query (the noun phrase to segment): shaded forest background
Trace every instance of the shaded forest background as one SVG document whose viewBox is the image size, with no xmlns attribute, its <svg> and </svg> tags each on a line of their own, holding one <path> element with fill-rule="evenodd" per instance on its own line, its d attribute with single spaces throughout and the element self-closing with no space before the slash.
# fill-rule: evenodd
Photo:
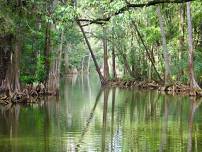
<svg viewBox="0 0 202 152">
<path fill-rule="evenodd" d="M 193 1 L 189 0 L 155 0 L 151 1 L 141 0 L 130 0 L 126 1 L 122 0 L 77 0 L 72 1 L 68 0 L 0 0 L 0 88 L 4 90 L 8 89 L 12 92 L 20 91 L 25 84 L 43 83 L 50 92 L 58 89 L 60 77 L 68 73 L 88 72 L 96 70 L 103 85 L 110 80 L 119 77 L 128 80 L 132 79 L 140 81 L 157 81 L 166 84 L 177 81 L 198 89 L 202 82 L 202 3 L 198 0 Z"/>
</svg>

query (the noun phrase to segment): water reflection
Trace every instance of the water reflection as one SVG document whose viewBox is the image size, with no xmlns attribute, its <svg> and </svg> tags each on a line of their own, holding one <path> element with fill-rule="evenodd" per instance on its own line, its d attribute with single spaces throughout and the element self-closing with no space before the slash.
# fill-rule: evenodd
<svg viewBox="0 0 202 152">
<path fill-rule="evenodd" d="M 114 152 L 125 151 L 137 152 L 146 151 L 163 151 L 174 152 L 185 151 L 189 152 L 196 151 L 202 151 L 201 139 L 202 133 L 202 120 L 201 116 L 202 110 L 201 104 L 202 100 L 194 98 L 162 95 L 155 91 L 126 90 L 115 88 L 110 89 L 106 88 L 100 90 L 99 83 L 95 77 L 87 76 L 83 75 L 82 77 L 78 76 L 73 78 L 68 78 L 63 81 L 61 90 L 63 90 L 59 99 L 53 98 L 42 98 L 38 104 L 24 105 L 14 105 L 0 106 L 0 151 L 17 152 L 45 152 L 88 151 L 110 151 Z"/>
<path fill-rule="evenodd" d="M 193 140 L 194 136 L 193 138 L 193 127 L 194 123 L 193 125 L 194 121 L 193 123 L 194 119 L 194 115 L 196 111 L 200 105 L 202 101 L 202 100 L 196 100 L 196 98 L 194 97 L 190 97 L 190 101 L 191 103 L 189 115 L 188 126 L 188 145 L 187 152 L 191 152 L 195 150 L 193 150 L 194 148 L 194 147 L 192 148 Z M 195 151 L 198 151 L 196 148 Z M 196 143 L 198 142 L 196 141 L 195 141 Z"/>
<path fill-rule="evenodd" d="M 164 108 L 163 117 L 162 128 L 161 139 L 160 143 L 160 147 L 159 151 L 161 152 L 165 150 L 166 150 L 167 140 L 167 136 L 168 122 L 168 105 L 169 103 L 168 98 L 166 95 L 164 98 Z"/>
<path fill-rule="evenodd" d="M 85 135 L 88 131 L 89 127 L 94 115 L 95 110 L 101 95 L 102 91 L 103 90 L 100 90 L 96 98 L 95 103 L 92 109 L 86 122 L 86 124 L 84 128 L 81 133 L 81 137 L 79 138 L 79 142 L 76 146 L 75 150 L 78 151 L 82 143 L 83 139 Z"/>
<path fill-rule="evenodd" d="M 109 89 L 107 88 L 105 89 L 104 90 L 104 97 L 103 112 L 102 127 L 102 150 L 100 151 L 104 152 L 105 150 L 105 148 L 106 144 L 105 146 L 106 132 L 107 118 L 108 103 Z"/>
</svg>

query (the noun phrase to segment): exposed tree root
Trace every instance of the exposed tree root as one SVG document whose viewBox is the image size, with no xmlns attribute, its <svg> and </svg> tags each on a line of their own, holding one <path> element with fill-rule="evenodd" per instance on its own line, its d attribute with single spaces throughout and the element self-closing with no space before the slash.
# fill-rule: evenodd
<svg viewBox="0 0 202 152">
<path fill-rule="evenodd" d="M 6 105 L 10 103 L 32 103 L 37 102 L 37 100 L 39 97 L 46 96 L 59 95 L 54 93 L 53 93 L 46 91 L 46 90 L 43 84 L 39 84 L 35 87 L 32 85 L 27 85 L 22 91 L 18 91 L 13 93 L 9 93 L 9 90 L 4 90 L 4 94 L 3 92 L 0 96 L 0 104 Z"/>
<path fill-rule="evenodd" d="M 168 94 L 177 95 L 177 94 L 181 95 L 198 96 L 202 96 L 202 90 L 200 89 L 191 89 L 189 85 L 185 85 L 179 82 L 172 83 L 168 85 L 161 84 L 154 81 L 143 81 L 127 80 L 115 79 L 117 80 L 113 80 L 109 81 L 107 85 L 110 86 L 114 87 L 127 88 L 137 88 L 153 90 L 157 90 L 161 92 L 166 92 Z"/>
</svg>

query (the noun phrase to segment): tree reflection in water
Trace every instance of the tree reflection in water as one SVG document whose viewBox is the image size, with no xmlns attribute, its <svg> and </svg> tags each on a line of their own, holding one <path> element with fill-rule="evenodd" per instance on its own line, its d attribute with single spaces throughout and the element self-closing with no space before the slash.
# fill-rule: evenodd
<svg viewBox="0 0 202 152">
<path fill-rule="evenodd" d="M 99 89 L 98 87 L 92 87 L 92 81 L 86 82 L 90 79 L 83 76 L 84 82 L 78 77 L 74 82 L 70 80 L 69 85 L 64 85 L 64 92 L 56 102 L 56 98 L 42 98 L 38 104 L 24 105 L 8 105 L 5 107 L 0 105 L 0 151 L 17 152 L 22 152 L 26 151 L 33 152 L 42 152 L 81 151 L 110 151 L 114 152 L 121 151 L 132 151 L 136 152 L 147 151 L 157 151 L 174 152 L 185 151 L 189 152 L 196 151 L 202 151 L 202 146 L 200 145 L 202 132 L 201 114 L 202 110 L 201 106 L 201 99 L 178 96 L 174 96 L 162 95 L 155 91 L 147 91 L 130 89 L 108 88 Z M 84 83 L 80 85 L 78 83 Z"/>
<path fill-rule="evenodd" d="M 193 142 L 193 137 L 194 139 L 193 134 L 193 127 L 194 115 L 196 111 L 200 105 L 202 101 L 201 99 L 199 100 L 198 100 L 194 97 L 190 97 L 190 101 L 191 103 L 189 115 L 188 126 L 188 141 L 187 152 L 192 152 L 193 150 L 192 144 Z M 197 151 L 197 149 L 194 150 Z"/>
</svg>

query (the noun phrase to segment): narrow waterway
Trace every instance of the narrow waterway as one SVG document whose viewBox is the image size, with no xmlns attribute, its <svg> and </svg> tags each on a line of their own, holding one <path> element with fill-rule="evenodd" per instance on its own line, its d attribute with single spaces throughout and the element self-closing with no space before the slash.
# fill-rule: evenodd
<svg viewBox="0 0 202 152">
<path fill-rule="evenodd" d="M 198 152 L 202 151 L 202 101 L 194 98 L 178 96 L 169 96 L 160 94 L 156 91 L 132 90 L 127 90 L 115 88 L 111 89 L 106 88 L 101 90 L 98 79 L 94 76 L 75 76 L 65 78 L 61 83 L 61 93 L 60 98 L 50 97 L 41 99 L 38 104 L 22 105 L 14 105 L 0 106 L 0 152 L 62 152 L 87 151 L 91 152 L 95 151 L 134 152 L 154 152 L 158 151 L 162 152 L 166 151 L 171 152 Z"/>
</svg>

